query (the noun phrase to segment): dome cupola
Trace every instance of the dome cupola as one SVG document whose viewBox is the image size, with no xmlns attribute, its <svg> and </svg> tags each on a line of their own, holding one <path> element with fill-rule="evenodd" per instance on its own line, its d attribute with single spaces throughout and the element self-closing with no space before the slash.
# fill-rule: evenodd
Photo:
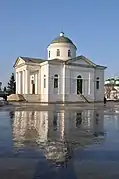
<svg viewBox="0 0 119 179">
<path fill-rule="evenodd" d="M 119 79 L 118 77 L 115 81 L 115 86 L 119 86 Z"/>
<path fill-rule="evenodd" d="M 66 60 L 76 57 L 76 51 L 77 49 L 73 42 L 67 37 L 65 36 L 63 32 L 61 32 L 59 36 L 52 41 L 49 45 L 47 51 L 48 49 L 48 60 L 56 59 L 60 59 L 65 61 Z"/>
</svg>

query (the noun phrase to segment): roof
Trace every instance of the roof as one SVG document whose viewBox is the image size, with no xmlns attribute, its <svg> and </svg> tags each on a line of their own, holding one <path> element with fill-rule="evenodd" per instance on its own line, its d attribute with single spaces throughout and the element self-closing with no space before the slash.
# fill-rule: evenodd
<svg viewBox="0 0 119 179">
<path fill-rule="evenodd" d="M 93 62 L 84 56 L 83 55 L 79 55 L 81 56 L 78 56 L 72 59 L 67 60 L 66 63 L 68 64 L 74 61 L 75 61 L 79 60 L 78 61 L 82 60 L 86 62 L 90 67 L 97 68 L 101 68 L 106 69 L 107 67 L 100 65 L 98 65 Z"/>
<path fill-rule="evenodd" d="M 65 43 L 72 44 L 76 49 L 76 47 L 72 41 L 72 39 L 71 41 L 68 37 L 64 36 L 64 33 L 61 33 L 60 36 L 59 36 L 53 40 L 50 44 L 50 45 L 56 43 Z"/>
<path fill-rule="evenodd" d="M 86 64 L 81 64 L 79 63 L 79 65 L 83 67 L 96 68 L 102 69 L 106 69 L 106 68 L 105 66 L 97 65 L 93 62 L 87 58 L 82 55 L 80 56 L 78 56 L 76 57 L 65 61 L 61 59 L 57 59 L 47 60 L 36 58 L 25 57 L 21 57 L 21 56 L 17 58 L 16 63 L 15 61 L 14 68 L 18 62 L 19 58 L 20 59 L 24 60 L 27 64 L 30 63 L 38 63 L 40 64 L 47 61 L 50 63 L 54 63 L 54 64 L 58 62 L 61 63 L 65 63 L 67 65 L 78 65 L 78 63 L 75 64 L 74 62 L 76 61 L 77 62 L 79 61 L 80 62 L 82 59 L 85 63 L 86 61 Z"/>
<path fill-rule="evenodd" d="M 36 58 L 24 57 L 19 56 L 21 57 L 19 58 L 22 58 L 25 62 L 30 63 L 41 63 L 47 60 Z"/>
<path fill-rule="evenodd" d="M 47 61 L 47 60 L 36 58 L 25 57 L 19 56 L 16 61 L 13 67 L 15 67 L 20 58 L 22 59 L 27 63 L 41 63 Z"/>
</svg>

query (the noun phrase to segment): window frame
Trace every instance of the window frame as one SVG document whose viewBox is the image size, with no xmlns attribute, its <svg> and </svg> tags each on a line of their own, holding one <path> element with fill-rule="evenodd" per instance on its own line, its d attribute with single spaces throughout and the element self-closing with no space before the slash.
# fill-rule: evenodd
<svg viewBox="0 0 119 179">
<path fill-rule="evenodd" d="M 57 57 L 60 56 L 60 49 L 57 49 L 56 54 Z"/>
<path fill-rule="evenodd" d="M 44 75 L 44 80 L 43 83 L 45 89 L 46 87 L 46 75 Z"/>
<path fill-rule="evenodd" d="M 99 90 L 100 86 L 100 80 L 98 76 L 96 79 L 96 90 Z"/>
<path fill-rule="evenodd" d="M 71 50 L 69 48 L 68 53 L 68 57 L 71 57 Z"/>
<path fill-rule="evenodd" d="M 51 53 L 49 49 L 48 55 L 49 59 L 51 57 Z"/>
<path fill-rule="evenodd" d="M 58 74 L 55 74 L 54 77 L 54 89 L 58 89 L 59 85 L 58 82 L 59 84 Z"/>
</svg>

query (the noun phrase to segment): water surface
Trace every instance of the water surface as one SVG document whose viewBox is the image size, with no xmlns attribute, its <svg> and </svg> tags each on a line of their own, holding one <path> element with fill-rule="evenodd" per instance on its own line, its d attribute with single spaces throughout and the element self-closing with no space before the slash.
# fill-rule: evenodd
<svg viewBox="0 0 119 179">
<path fill-rule="evenodd" d="M 67 110 L 59 110 L 61 109 L 39 111 L 34 108 L 32 112 L 27 106 L 24 110 L 21 108 L 9 108 L 9 110 L 3 109 L 0 112 L 0 175 L 2 179 L 8 179 L 6 178 L 17 179 L 39 179 L 56 179 L 63 178 L 74 179 L 78 178 L 83 179 L 94 178 L 98 179 L 119 178 L 119 130 L 119 116 L 118 105 L 113 105 L 111 108 L 102 106 L 96 108 L 88 109 L 84 107 L 79 109 Z"/>
</svg>

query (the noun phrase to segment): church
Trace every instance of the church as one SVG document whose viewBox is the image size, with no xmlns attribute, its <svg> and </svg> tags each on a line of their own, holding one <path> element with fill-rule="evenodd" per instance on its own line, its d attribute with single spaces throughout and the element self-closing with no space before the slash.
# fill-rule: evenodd
<svg viewBox="0 0 119 179">
<path fill-rule="evenodd" d="M 96 102 L 103 101 L 104 97 L 104 72 L 106 68 L 105 66 L 99 65 L 96 64 L 84 56 L 83 55 L 77 56 L 76 52 L 77 48 L 75 44 L 69 38 L 65 36 L 62 31 L 59 36 L 50 43 L 47 48 L 47 59 L 44 59 L 18 56 L 14 65 L 16 82 L 16 94 L 22 95 L 26 101 L 31 102 L 51 103 L 58 102 L 64 103 L 77 102 Z"/>
</svg>

